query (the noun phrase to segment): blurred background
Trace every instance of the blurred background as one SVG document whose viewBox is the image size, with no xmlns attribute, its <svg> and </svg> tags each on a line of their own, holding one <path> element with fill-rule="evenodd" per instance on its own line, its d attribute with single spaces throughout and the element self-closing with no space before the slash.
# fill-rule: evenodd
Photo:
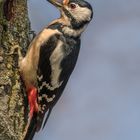
<svg viewBox="0 0 140 140">
<path fill-rule="evenodd" d="M 77 65 L 61 98 L 55 107 L 44 130 L 36 134 L 34 140 L 140 140 L 140 0 L 88 0 L 94 8 L 94 17 L 92 22 L 82 36 L 82 43 L 81 50 Z M 31 23 L 32 27 L 37 33 L 52 20 L 59 17 L 59 12 L 50 4 L 44 0 L 29 0 L 28 4 Z"/>
</svg>

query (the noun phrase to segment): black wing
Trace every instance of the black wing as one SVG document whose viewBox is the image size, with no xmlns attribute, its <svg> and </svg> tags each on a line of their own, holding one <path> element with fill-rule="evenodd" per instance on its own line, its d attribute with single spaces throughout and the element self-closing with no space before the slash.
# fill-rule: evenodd
<svg viewBox="0 0 140 140">
<path fill-rule="evenodd" d="M 60 97 L 72 72 L 75 66 L 77 59 L 79 51 L 80 45 L 80 40 L 78 39 L 65 38 L 60 35 L 55 35 L 51 36 L 50 38 L 40 49 L 40 55 L 39 60 L 37 73 L 38 91 L 39 114 L 38 121 L 38 128 L 40 129 L 46 111 L 49 111 L 47 116 L 49 116 L 53 107 Z"/>
</svg>

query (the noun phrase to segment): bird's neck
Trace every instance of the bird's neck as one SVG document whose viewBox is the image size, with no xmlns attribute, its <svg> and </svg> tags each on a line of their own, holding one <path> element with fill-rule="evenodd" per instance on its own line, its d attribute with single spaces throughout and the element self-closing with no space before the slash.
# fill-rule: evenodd
<svg viewBox="0 0 140 140">
<path fill-rule="evenodd" d="M 76 37 L 74 38 L 80 37 L 82 33 L 85 29 L 85 27 L 77 29 L 72 28 L 72 26 L 63 26 L 62 28 L 62 32 L 66 35 L 70 36 L 71 37 Z"/>
<path fill-rule="evenodd" d="M 86 26 L 86 25 L 79 26 L 81 25 L 75 22 L 77 21 L 74 21 L 70 20 L 67 16 L 63 15 L 65 16 L 61 16 L 61 18 L 59 20 L 61 21 L 63 26 L 62 27 L 62 32 L 67 35 L 73 37 L 80 37 L 83 31 L 85 30 Z"/>
<path fill-rule="evenodd" d="M 57 27 L 57 30 L 59 26 L 59 30 L 64 34 L 68 36 L 76 38 L 81 36 L 82 32 L 85 30 L 86 26 L 87 25 L 82 26 L 78 28 L 79 27 L 76 28 L 72 26 L 71 21 L 65 17 L 60 17 L 60 18 L 55 20 L 52 22 L 51 22 L 49 26 L 54 25 L 59 25 L 55 27 Z"/>
</svg>

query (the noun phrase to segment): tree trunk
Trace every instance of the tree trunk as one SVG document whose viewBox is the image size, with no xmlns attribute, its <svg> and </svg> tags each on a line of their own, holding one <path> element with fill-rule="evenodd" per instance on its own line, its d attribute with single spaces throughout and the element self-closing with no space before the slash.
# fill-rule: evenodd
<svg viewBox="0 0 140 140">
<path fill-rule="evenodd" d="M 25 92 L 23 88 L 18 69 L 18 55 L 15 53 L 10 55 L 8 54 L 15 45 L 19 45 L 21 48 L 22 52 L 26 52 L 25 51 L 29 43 L 29 35 L 30 25 L 28 17 L 27 6 L 27 0 L 0 0 L 0 140 L 19 140 L 23 139 L 23 135 L 25 127 L 27 123 L 27 119 L 28 113 L 27 104 L 25 104 L 25 100 L 24 98 Z"/>
</svg>

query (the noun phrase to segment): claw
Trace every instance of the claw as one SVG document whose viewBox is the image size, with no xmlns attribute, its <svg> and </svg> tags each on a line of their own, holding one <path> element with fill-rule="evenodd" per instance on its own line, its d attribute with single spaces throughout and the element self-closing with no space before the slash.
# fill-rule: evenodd
<svg viewBox="0 0 140 140">
<path fill-rule="evenodd" d="M 5 55 L 11 55 L 15 54 L 16 49 L 19 57 L 19 60 L 23 59 L 22 52 L 21 54 L 21 49 L 19 45 L 13 45 L 15 46 L 11 46 L 11 48 L 10 52 Z"/>
</svg>

